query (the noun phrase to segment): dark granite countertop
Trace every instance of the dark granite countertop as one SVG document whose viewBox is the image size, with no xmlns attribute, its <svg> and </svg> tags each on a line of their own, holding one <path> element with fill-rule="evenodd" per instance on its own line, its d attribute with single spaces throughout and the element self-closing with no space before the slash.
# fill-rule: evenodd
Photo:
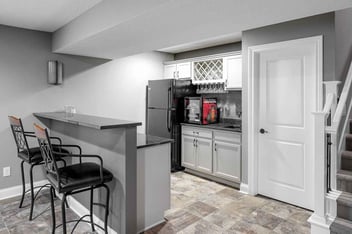
<svg viewBox="0 0 352 234">
<path fill-rule="evenodd" d="M 237 123 L 236 124 L 230 123 L 217 123 L 213 124 L 203 125 L 188 123 L 181 123 L 181 125 L 188 126 L 196 127 L 201 128 L 205 128 L 218 130 L 222 130 L 236 133 L 241 134 L 242 130 L 241 131 L 241 125 Z M 240 127 L 238 127 L 239 125 Z"/>
<path fill-rule="evenodd" d="M 138 132 L 137 137 L 137 148 L 141 148 L 158 145 L 167 143 L 171 143 L 175 140 L 172 139 L 159 137 L 150 135 L 140 134 Z"/>
<path fill-rule="evenodd" d="M 69 116 L 64 112 L 43 112 L 39 113 L 33 113 L 34 117 L 49 119 L 77 125 L 103 130 L 104 129 L 125 128 L 129 127 L 133 127 L 141 125 L 141 123 L 139 122 L 135 122 L 124 120 L 115 119 L 103 117 L 89 115 L 79 114 L 72 114 Z"/>
</svg>

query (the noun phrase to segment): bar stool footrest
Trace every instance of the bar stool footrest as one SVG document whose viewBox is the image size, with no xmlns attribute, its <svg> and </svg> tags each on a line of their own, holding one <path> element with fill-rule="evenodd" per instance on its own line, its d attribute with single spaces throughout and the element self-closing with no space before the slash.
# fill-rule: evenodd
<svg viewBox="0 0 352 234">
<path fill-rule="evenodd" d="M 40 186 L 36 186 L 32 188 L 34 189 L 38 189 L 39 188 L 38 192 L 37 190 L 34 196 L 33 200 L 34 202 L 37 198 L 40 192 L 43 188 L 48 188 L 50 189 L 51 184 L 48 183 Z M 31 192 L 31 189 L 28 189 L 23 193 L 26 194 L 29 192 Z M 22 208 L 23 206 L 23 204 L 20 204 L 19 208 Z"/>
<path fill-rule="evenodd" d="M 78 225 L 80 222 L 91 223 L 93 223 L 90 220 L 84 220 L 84 218 L 89 217 L 91 216 L 88 214 L 86 215 L 84 215 L 80 218 L 79 219 L 66 221 L 66 225 L 68 223 L 76 222 L 76 223 L 73 228 L 71 232 L 71 234 L 73 233 L 75 229 Z M 98 227 L 99 228 L 103 231 L 105 231 L 105 229 L 101 226 L 98 224 L 94 223 L 93 222 L 94 226 Z M 63 225 L 62 223 L 60 224 L 56 226 L 55 225 L 55 230 Z"/>
</svg>

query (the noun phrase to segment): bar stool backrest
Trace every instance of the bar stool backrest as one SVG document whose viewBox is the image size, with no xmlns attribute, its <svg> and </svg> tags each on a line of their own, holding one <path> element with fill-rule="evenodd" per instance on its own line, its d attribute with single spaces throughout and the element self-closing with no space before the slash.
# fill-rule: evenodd
<svg viewBox="0 0 352 234">
<path fill-rule="evenodd" d="M 46 128 L 43 128 L 37 124 L 34 124 L 34 128 L 35 134 L 38 140 L 40 150 L 43 158 L 44 164 L 44 169 L 45 167 L 47 173 L 53 176 L 55 176 L 58 181 L 59 181 L 59 177 L 57 164 L 56 159 L 54 156 L 50 139 L 48 132 Z"/>
<path fill-rule="evenodd" d="M 13 116 L 8 116 L 8 117 L 13 135 L 15 140 L 18 152 L 26 152 L 29 158 L 30 156 L 28 143 L 27 141 L 21 119 Z"/>
</svg>

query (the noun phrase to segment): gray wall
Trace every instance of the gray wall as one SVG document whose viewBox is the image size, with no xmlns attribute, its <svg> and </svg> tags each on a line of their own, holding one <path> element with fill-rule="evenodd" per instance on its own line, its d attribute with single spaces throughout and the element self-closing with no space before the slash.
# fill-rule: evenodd
<svg viewBox="0 0 352 234">
<path fill-rule="evenodd" d="M 224 53 L 236 51 L 241 51 L 241 46 L 242 48 L 241 42 L 238 42 L 234 43 L 227 44 L 211 47 L 200 49 L 178 53 L 175 54 L 175 60 L 185 59 L 190 58 L 204 56 L 222 53 Z"/>
<path fill-rule="evenodd" d="M 270 43 L 320 35 L 323 35 L 324 45 L 323 51 L 324 55 L 324 67 L 323 74 L 324 80 L 335 80 L 335 42 L 334 19 L 334 13 L 329 13 L 321 15 L 302 19 L 278 24 L 274 25 L 251 30 L 242 32 L 242 37 L 243 79 L 242 102 L 243 120 L 242 143 L 243 146 L 242 151 L 242 179 L 246 184 L 248 181 L 248 141 L 247 143 L 248 131 L 247 124 L 248 113 L 247 98 L 248 100 L 247 87 L 248 83 L 247 81 L 248 77 L 247 70 L 247 59 L 248 47 L 256 45 L 260 45 Z"/>
<path fill-rule="evenodd" d="M 352 29 L 351 25 L 352 21 L 352 7 L 347 9 L 335 12 L 335 21 L 336 43 L 336 80 L 344 81 L 346 77 L 349 66 L 351 62 L 352 56 Z"/>
<path fill-rule="evenodd" d="M 156 52 L 143 54 L 110 61 L 74 56 L 59 55 L 51 53 L 51 34 L 47 33 L 4 26 L 0 25 L 0 75 L 1 79 L 0 92 L 0 143 L 1 149 L 0 172 L 0 189 L 20 185 L 20 162 L 17 158 L 15 144 L 11 134 L 7 117 L 9 115 L 14 115 L 23 118 L 25 128 L 31 130 L 33 122 L 39 122 L 32 116 L 33 112 L 53 111 L 62 110 L 64 105 L 75 105 L 77 112 L 116 118 L 126 119 L 145 123 L 145 88 L 147 80 L 161 78 L 163 73 L 163 61 L 172 59 L 170 55 Z M 47 61 L 52 59 L 61 60 L 64 64 L 64 84 L 59 86 L 51 86 L 47 84 Z M 2 167 L 11 166 L 11 177 L 2 177 Z M 44 178 L 42 173 L 37 173 L 34 179 L 39 180 Z M 137 130 L 144 133 L 144 126 Z M 36 145 L 35 141 L 31 144 Z"/>
</svg>

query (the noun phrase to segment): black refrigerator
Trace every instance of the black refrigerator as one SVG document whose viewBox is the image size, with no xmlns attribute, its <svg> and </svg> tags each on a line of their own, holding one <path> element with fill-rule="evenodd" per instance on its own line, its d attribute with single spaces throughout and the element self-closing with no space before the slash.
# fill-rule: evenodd
<svg viewBox="0 0 352 234">
<path fill-rule="evenodd" d="M 196 86 L 192 85 L 190 80 L 161 79 L 163 80 L 152 80 L 148 81 L 147 91 L 146 126 L 146 132 L 147 134 L 161 137 L 170 138 L 174 140 L 171 153 L 171 171 L 178 171 L 183 169 L 181 165 L 181 127 L 180 125 L 183 121 L 184 102 L 183 98 L 186 96 L 192 96 L 196 95 Z"/>
</svg>

